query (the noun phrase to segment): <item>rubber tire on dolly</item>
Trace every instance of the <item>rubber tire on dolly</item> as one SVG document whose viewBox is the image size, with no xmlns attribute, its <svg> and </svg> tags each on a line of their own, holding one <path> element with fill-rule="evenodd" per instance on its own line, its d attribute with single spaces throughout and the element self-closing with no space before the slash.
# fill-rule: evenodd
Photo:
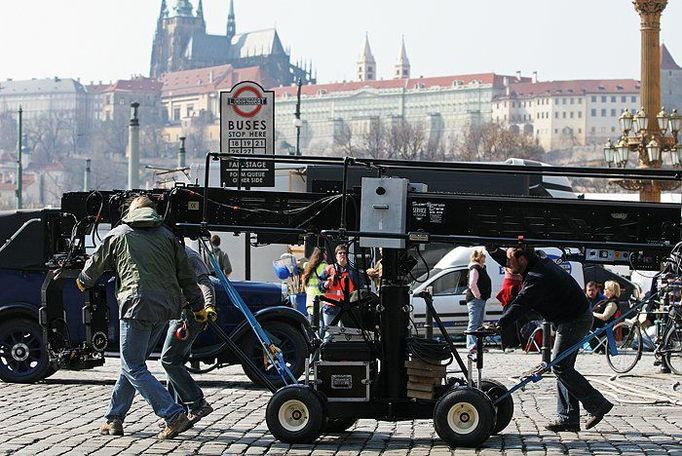
<svg viewBox="0 0 682 456">
<path fill-rule="evenodd" d="M 42 380 L 57 371 L 50 363 L 48 358 L 47 347 L 43 338 L 42 328 L 33 320 L 26 318 L 16 318 L 3 322 L 0 326 L 0 370 L 0 380 L 12 383 L 32 383 Z M 25 360 L 18 361 L 12 356 L 17 349 L 24 350 L 29 349 Z M 16 354 L 23 355 L 24 351 Z"/>
<path fill-rule="evenodd" d="M 434 426 L 439 437 L 452 447 L 467 447 L 474 448 L 478 447 L 488 439 L 494 426 L 496 417 L 494 408 L 491 400 L 483 391 L 467 386 L 463 386 L 451 390 L 437 400 L 433 413 Z"/>
<path fill-rule="evenodd" d="M 492 434 L 497 434 L 506 428 L 511 421 L 514 413 L 514 403 L 511 394 L 495 407 L 496 411 L 496 420 L 492 430 Z M 489 397 L 494 404 L 496 399 L 504 394 L 509 390 L 501 383 L 495 380 L 489 379 L 481 379 L 481 388 Z"/>
<path fill-rule="evenodd" d="M 311 443 L 320 436 L 327 421 L 323 402 L 317 394 L 308 387 L 303 385 L 288 385 L 275 392 L 269 401 L 266 410 L 266 421 L 268 428 L 274 437 L 283 442 L 291 444 L 298 443 Z"/>
<path fill-rule="evenodd" d="M 308 345 L 301 331 L 291 324 L 277 321 L 267 321 L 262 324 L 263 328 L 273 340 L 278 339 L 282 341 L 279 348 L 283 350 L 283 354 L 289 368 L 294 376 L 298 379 L 303 373 L 305 369 L 305 362 L 308 355 Z M 263 366 L 263 350 L 255 334 L 250 333 L 244 342 L 244 352 L 250 357 L 252 362 L 257 366 Z M 272 366 L 267 371 L 261 368 L 261 372 L 277 387 L 284 387 L 284 382 Z M 254 384 L 263 387 L 257 376 L 248 366 L 242 365 L 244 372 Z"/>
</svg>

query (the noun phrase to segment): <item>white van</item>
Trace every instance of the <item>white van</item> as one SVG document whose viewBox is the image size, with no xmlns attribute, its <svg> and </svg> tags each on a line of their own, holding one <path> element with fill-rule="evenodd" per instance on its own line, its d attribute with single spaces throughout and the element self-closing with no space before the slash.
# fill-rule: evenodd
<svg viewBox="0 0 682 456">
<path fill-rule="evenodd" d="M 453 335 L 461 335 L 466 328 L 468 321 L 468 314 L 466 304 L 466 292 L 468 285 L 468 266 L 470 262 L 470 257 L 475 248 L 482 249 L 484 247 L 456 247 L 443 257 L 428 273 L 423 275 L 412 284 L 411 291 L 411 300 L 414 323 L 420 328 L 425 324 L 425 301 L 415 295 L 431 287 L 433 295 L 433 304 L 448 332 Z M 502 314 L 502 306 L 495 296 L 501 288 L 504 275 L 503 267 L 493 260 L 486 252 L 486 267 L 491 280 L 492 297 L 486 302 L 486 309 L 485 322 L 497 321 Z M 561 260 L 562 252 L 559 248 L 539 248 L 564 268 L 577 282 L 584 290 L 584 278 L 582 264 L 577 262 Z M 434 328 L 434 334 L 439 332 Z"/>
</svg>

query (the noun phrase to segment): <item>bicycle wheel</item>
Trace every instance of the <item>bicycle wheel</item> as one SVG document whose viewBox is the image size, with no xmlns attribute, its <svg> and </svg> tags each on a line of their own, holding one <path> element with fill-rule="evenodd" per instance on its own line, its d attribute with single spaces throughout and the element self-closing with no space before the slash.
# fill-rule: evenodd
<svg viewBox="0 0 682 456">
<path fill-rule="evenodd" d="M 663 355 L 664 359 L 671 371 L 678 375 L 682 375 L 682 328 L 675 326 L 671 327 L 665 335 L 663 347 L 661 351 Z"/>
<path fill-rule="evenodd" d="M 614 372 L 621 373 L 629 372 L 637 363 L 641 357 L 643 345 L 640 327 L 624 321 L 617 324 L 613 327 L 613 332 L 617 354 L 611 354 L 611 347 L 607 347 L 606 354 L 608 364 Z"/>
</svg>

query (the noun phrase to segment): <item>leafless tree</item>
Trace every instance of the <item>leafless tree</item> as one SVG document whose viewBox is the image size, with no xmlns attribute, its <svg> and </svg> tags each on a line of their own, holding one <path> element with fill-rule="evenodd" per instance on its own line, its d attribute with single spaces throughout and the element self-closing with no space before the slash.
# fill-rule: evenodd
<svg viewBox="0 0 682 456">
<path fill-rule="evenodd" d="M 412 124 L 402 119 L 392 125 L 389 131 L 387 145 L 388 143 L 388 157 L 403 160 L 424 160 L 428 158 L 426 155 L 426 136 L 422 122 Z"/>
<path fill-rule="evenodd" d="M 340 155 L 349 156 L 355 156 L 356 151 L 356 147 L 353 142 L 353 133 L 351 127 L 345 122 L 343 122 L 335 128 L 334 135 L 334 152 Z"/>
<path fill-rule="evenodd" d="M 387 154 L 387 132 L 382 122 L 379 118 L 375 118 L 370 121 L 369 129 L 362 135 L 362 149 L 365 155 L 372 158 L 379 159 L 385 158 Z"/>
<path fill-rule="evenodd" d="M 531 159 L 540 159 L 544 150 L 530 137 L 511 130 L 496 122 L 489 122 L 479 125 L 472 125 L 465 133 L 457 154 L 458 158 L 467 161 L 500 161 L 511 157 Z"/>
</svg>

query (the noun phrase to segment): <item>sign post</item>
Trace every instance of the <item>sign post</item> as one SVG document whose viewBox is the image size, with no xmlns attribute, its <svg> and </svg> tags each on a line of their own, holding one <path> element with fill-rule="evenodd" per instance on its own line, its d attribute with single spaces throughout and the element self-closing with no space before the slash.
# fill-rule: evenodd
<svg viewBox="0 0 682 456">
<path fill-rule="evenodd" d="M 222 153 L 245 154 L 274 154 L 274 91 L 266 91 L 257 83 L 250 81 L 245 81 L 237 84 L 229 91 L 220 92 L 220 113 L 221 119 L 220 148 Z M 274 163 L 261 160 L 237 160 L 226 158 L 221 161 L 221 187 L 274 187 Z"/>
</svg>

